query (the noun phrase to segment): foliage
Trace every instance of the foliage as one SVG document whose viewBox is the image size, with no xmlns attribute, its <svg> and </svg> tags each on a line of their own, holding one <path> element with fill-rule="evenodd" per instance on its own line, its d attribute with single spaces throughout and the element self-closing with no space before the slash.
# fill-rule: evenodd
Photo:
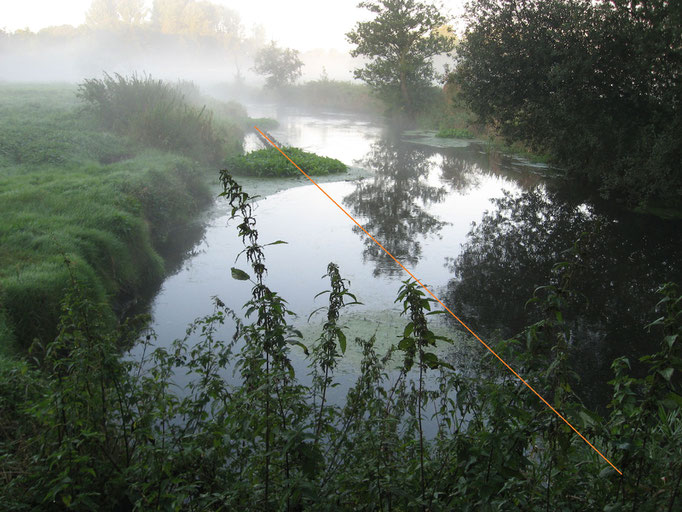
<svg viewBox="0 0 682 512">
<path fill-rule="evenodd" d="M 234 174 L 262 177 L 277 177 L 300 176 L 300 171 L 275 148 L 268 148 L 254 151 L 245 155 L 232 157 L 226 160 L 225 165 Z M 298 148 L 283 146 L 282 151 L 305 172 L 312 176 L 346 172 L 347 166 L 338 160 L 328 157 L 322 157 L 310 152 L 306 152 Z"/>
<path fill-rule="evenodd" d="M 254 68 L 255 72 L 266 77 L 265 87 L 272 89 L 279 89 L 287 85 L 293 84 L 301 75 L 301 69 L 303 64 L 298 55 L 298 51 L 287 48 L 279 48 L 273 40 L 269 45 L 262 48 L 258 51 L 255 57 Z"/>
<path fill-rule="evenodd" d="M 240 38 L 242 29 L 240 23 L 239 14 L 235 11 L 224 6 L 208 1 L 180 0 L 154 0 L 151 15 L 152 25 L 162 33 L 167 34 L 183 34 L 206 37 L 212 36 L 227 40 L 228 44 L 234 44 L 234 40 Z"/>
<path fill-rule="evenodd" d="M 437 132 L 436 137 L 443 138 L 460 138 L 469 139 L 474 138 L 474 135 L 469 131 L 465 129 L 449 128 L 451 129 L 442 129 Z"/>
<path fill-rule="evenodd" d="M 149 76 L 139 77 L 134 74 L 128 78 L 118 74 L 111 75 L 104 73 L 104 79 L 86 79 L 79 87 L 78 95 L 87 104 L 87 108 L 95 114 L 104 127 L 148 145 L 169 151 L 177 151 L 202 162 L 218 162 L 229 153 L 239 150 L 234 141 L 241 139 L 240 129 L 228 123 L 219 126 L 214 123 L 212 112 L 189 103 L 181 91 L 182 83 L 177 87 Z"/>
<path fill-rule="evenodd" d="M 561 311 L 572 294 L 570 284 L 580 259 L 581 243 L 574 244 L 565 261 L 555 266 L 553 284 L 536 289 L 533 300 L 544 310 L 543 318 L 495 348 L 624 473 L 620 476 L 490 355 L 471 371 L 455 370 L 433 350 L 437 340 L 427 325 L 431 303 L 412 281 L 405 282 L 396 298 L 409 318 L 397 347 L 377 355 L 372 340 L 354 339 L 364 352 L 359 376 L 342 404 L 323 399 L 325 391 L 337 383 L 334 371 L 348 338 L 339 322 L 341 310 L 355 301 L 335 264 L 328 265 L 329 303 L 321 336 L 308 347 L 286 320 L 291 314 L 284 299 L 266 285 L 265 248 L 283 242 L 261 243 L 248 196 L 225 170 L 220 178 L 244 245 L 249 272 L 233 268 L 233 276 L 253 285 L 243 320 L 216 299 L 214 313 L 192 323 L 184 339 L 175 341 L 169 349 L 153 348 L 153 336 L 147 336 L 142 361 L 119 357 L 118 341 L 131 335 L 124 328 L 114 337 L 104 328 L 97 304 L 85 296 L 82 284 L 74 273 L 63 305 L 59 335 L 52 344 L 34 344 L 31 361 L 0 360 L 0 454 L 3 464 L 0 498 L 6 510 L 233 510 L 507 510 L 677 510 L 682 474 L 682 423 L 679 373 L 682 298 L 674 284 L 662 286 L 659 318 L 650 324 L 662 340 L 659 350 L 641 361 L 650 369 L 644 378 L 631 376 L 626 358 L 615 360 L 611 412 L 606 419 L 585 408 L 572 390 L 575 377 L 565 359 L 572 338 Z M 299 383 L 291 363 L 292 347 L 304 348 L 314 380 L 307 386 Z M 218 331 L 227 318 L 237 320 L 235 339 L 223 342 Z M 229 366 L 240 375 L 240 382 L 229 386 L 224 377 Z M 183 391 L 173 385 L 174 374 L 186 374 L 189 380 Z M 422 419 L 430 414 L 436 433 L 426 436 Z M 391 369 L 396 350 L 403 354 L 397 374 Z"/>
<path fill-rule="evenodd" d="M 461 93 L 471 108 L 483 121 L 492 123 L 507 139 L 523 141 L 533 150 L 546 150 L 577 176 L 600 186 L 604 194 L 612 193 L 636 202 L 660 199 L 676 202 L 682 193 L 682 134 L 682 120 L 679 99 L 682 93 L 676 73 L 682 62 L 682 14 L 679 3 L 662 0 L 597 2 L 586 0 L 563 0 L 514 2 L 506 0 L 481 0 L 471 3 L 468 13 L 469 24 L 464 41 L 459 47 L 457 68 L 451 79 L 461 87 Z"/>
<path fill-rule="evenodd" d="M 128 26 L 138 26 L 142 24 L 147 16 L 147 10 L 145 9 L 143 0 L 93 0 L 86 14 L 86 23 L 95 29 L 102 30 L 114 30 Z"/>
<path fill-rule="evenodd" d="M 366 82 L 389 106 L 412 117 L 422 104 L 424 92 L 432 83 L 436 76 L 431 59 L 435 56 L 451 51 L 454 46 L 454 38 L 440 30 L 448 21 L 435 6 L 415 0 L 373 0 L 362 2 L 358 6 L 368 10 L 376 15 L 372 21 L 358 22 L 353 30 L 347 34 L 348 41 L 356 47 L 350 52 L 353 57 L 366 56 L 370 61 L 354 73 L 355 78 Z"/>
</svg>

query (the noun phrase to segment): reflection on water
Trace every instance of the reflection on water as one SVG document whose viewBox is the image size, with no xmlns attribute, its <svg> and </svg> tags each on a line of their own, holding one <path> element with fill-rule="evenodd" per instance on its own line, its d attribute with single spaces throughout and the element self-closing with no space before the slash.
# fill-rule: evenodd
<svg viewBox="0 0 682 512">
<path fill-rule="evenodd" d="M 493 211 L 471 230 L 461 253 L 448 263 L 456 278 L 449 283 L 448 301 L 487 337 L 509 337 L 541 318 L 542 312 L 531 306 L 524 306 L 536 287 L 551 283 L 551 266 L 567 258 L 564 252 L 580 239 L 580 261 L 572 272 L 570 286 L 575 295 L 563 313 L 571 330 L 574 367 L 582 378 L 581 395 L 592 403 L 602 405 L 611 374 L 610 363 L 616 356 L 625 355 L 635 359 L 656 349 L 660 340 L 646 332 L 644 326 L 653 320 L 653 308 L 660 298 L 655 294 L 659 284 L 670 280 L 679 282 L 681 275 L 679 261 L 679 223 L 658 221 L 650 218 L 621 212 L 617 215 L 601 210 L 599 206 L 559 197 L 545 190 L 537 189 L 497 200 Z"/>
<path fill-rule="evenodd" d="M 403 144 L 398 140 L 384 138 L 374 143 L 366 157 L 359 161 L 359 165 L 374 172 L 374 179 L 359 183 L 353 192 L 344 198 L 344 203 L 349 206 L 352 214 L 360 219 L 365 229 L 370 233 L 399 260 L 411 267 L 418 263 L 422 255 L 421 238 L 440 232 L 445 223 L 429 212 L 431 205 L 444 201 L 447 191 L 441 186 L 429 184 L 428 177 L 436 165 L 426 151 Z M 365 242 L 364 258 L 376 263 L 375 276 L 382 273 L 399 274 L 403 272 L 384 251 L 359 228 L 355 225 L 353 229 Z"/>
<path fill-rule="evenodd" d="M 437 294 L 447 288 L 446 302 L 475 330 L 490 337 L 513 335 L 533 319 L 534 311 L 523 307 L 536 285 L 548 283 L 550 267 L 586 228 L 598 231 L 587 247 L 584 265 L 574 277 L 576 288 L 590 300 L 574 304 L 566 316 L 571 318 L 577 366 L 583 372 L 586 391 L 594 397 L 602 395 L 610 360 L 621 353 L 641 354 L 650 342 L 642 330 L 654 301 L 655 286 L 667 279 L 680 279 L 680 267 L 677 257 L 679 226 L 640 216 L 615 214 L 550 191 L 556 185 L 538 175 L 538 168 L 490 151 L 480 143 L 438 149 L 402 140 L 384 132 L 380 125 L 360 116 L 313 114 L 295 111 L 268 112 L 267 108 L 249 112 L 254 117 L 278 115 L 281 127 L 271 132 L 280 141 L 366 168 L 370 176 L 361 181 L 322 184 L 381 243 Z M 260 199 L 255 210 L 261 241 L 286 240 L 288 244 L 267 248 L 268 286 L 287 300 L 301 320 L 323 304 L 313 297 L 329 285 L 320 279 L 330 261 L 337 263 L 344 278 L 351 280 L 351 290 L 363 304 L 341 315 L 348 323 L 350 340 L 358 333 L 379 334 L 379 343 L 393 344 L 402 330 L 394 298 L 406 274 L 314 187 L 309 185 L 290 188 Z M 237 313 L 249 297 L 250 284 L 231 280 L 229 270 L 242 247 L 223 204 L 218 202 L 194 255 L 165 283 L 150 307 L 160 344 L 169 345 L 194 318 L 211 312 L 211 296 L 218 296 Z M 305 378 L 306 372 L 301 356 L 293 356 L 298 375 Z M 353 354 L 347 354 L 346 372 L 355 372 Z M 235 326 L 226 324 L 220 335 L 229 340 Z M 308 344 L 320 333 L 309 327 Z M 346 383 L 336 391 L 342 397 Z"/>
</svg>

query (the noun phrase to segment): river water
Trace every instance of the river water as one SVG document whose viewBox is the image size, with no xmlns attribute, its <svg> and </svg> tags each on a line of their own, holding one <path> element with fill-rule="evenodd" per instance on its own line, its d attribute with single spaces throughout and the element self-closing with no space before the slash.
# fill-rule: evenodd
<svg viewBox="0 0 682 512">
<path fill-rule="evenodd" d="M 619 355 L 638 356 L 656 348 L 657 339 L 642 328 L 652 318 L 658 284 L 670 279 L 680 281 L 680 223 L 613 210 L 574 191 L 546 167 L 494 152 L 481 141 L 439 140 L 431 134 L 395 133 L 375 119 L 353 114 L 310 112 L 264 105 L 249 105 L 249 116 L 277 118 L 281 125 L 270 133 L 280 142 L 339 159 L 354 168 L 349 177 L 320 180 L 321 186 L 387 249 L 474 329 L 489 340 L 513 335 L 536 318 L 538 311 L 524 305 L 537 286 L 549 283 L 552 265 L 567 258 L 565 253 L 582 235 L 581 260 L 571 284 L 581 299 L 567 305 L 574 364 L 581 379 L 580 389 L 586 401 L 600 407 L 607 403 L 610 360 Z M 322 277 L 329 262 L 335 262 L 362 305 L 347 308 L 340 316 L 349 340 L 376 334 L 379 353 L 396 341 L 406 322 L 394 301 L 401 284 L 408 276 L 314 186 L 303 180 L 244 180 L 245 189 L 264 196 L 254 209 L 261 242 L 284 240 L 287 244 L 266 248 L 267 285 L 284 297 L 298 317 L 294 321 L 309 345 L 320 333 L 322 316 L 307 320 L 310 313 L 325 304 L 323 295 L 316 300 L 314 295 L 330 287 Z M 237 312 L 249 298 L 251 283 L 230 278 L 230 266 L 250 270 L 244 259 L 234 260 L 243 247 L 223 201 L 219 198 L 208 216 L 203 236 L 175 273 L 167 278 L 149 306 L 158 345 L 168 345 L 183 334 L 191 320 L 211 312 L 214 295 Z M 486 350 L 453 323 L 438 315 L 433 329 L 454 339 L 455 343 L 439 346 L 440 353 L 461 365 L 471 358 L 481 357 Z M 360 353 L 351 343 L 338 372 L 341 383 L 332 399 L 341 399 L 359 367 Z M 295 348 L 291 355 L 299 376 L 307 375 L 303 355 Z M 247 150 L 260 145 L 254 135 L 246 137 Z M 220 334 L 230 339 L 235 326 L 226 325 Z M 597 232 L 585 239 L 584 231 Z"/>
</svg>

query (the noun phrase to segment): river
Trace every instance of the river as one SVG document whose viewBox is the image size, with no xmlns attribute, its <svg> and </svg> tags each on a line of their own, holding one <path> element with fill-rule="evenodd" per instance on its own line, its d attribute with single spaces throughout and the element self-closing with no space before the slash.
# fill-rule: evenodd
<svg viewBox="0 0 682 512">
<path fill-rule="evenodd" d="M 580 264 L 571 283 L 579 298 L 567 306 L 575 369 L 581 378 L 580 390 L 586 401 L 598 408 L 607 404 L 610 360 L 621 354 L 635 358 L 656 348 L 657 339 L 642 328 L 652 318 L 658 284 L 670 279 L 680 282 L 679 243 L 680 223 L 624 212 L 576 192 L 546 167 L 491 150 L 483 141 L 439 140 L 430 134 L 394 133 L 380 121 L 357 114 L 311 112 L 268 105 L 248 105 L 251 117 L 275 117 L 281 125 L 270 132 L 281 142 L 338 159 L 354 167 L 349 177 L 320 180 L 322 187 L 399 260 L 475 330 L 488 339 L 512 336 L 535 319 L 538 312 L 524 305 L 537 286 L 549 283 L 552 264 L 567 258 L 565 252 L 586 230 L 598 233 L 583 242 Z M 376 335 L 380 353 L 396 342 L 406 322 L 394 300 L 407 275 L 315 187 L 302 178 L 291 180 L 244 180 L 246 190 L 264 196 L 254 209 L 261 242 L 283 240 L 288 243 L 266 248 L 267 284 L 287 300 L 308 345 L 320 334 L 322 315 L 307 320 L 311 311 L 325 305 L 324 296 L 313 298 L 329 286 L 323 278 L 328 262 L 335 262 L 362 305 L 349 307 L 340 315 L 348 337 Z M 212 311 L 212 297 L 216 296 L 238 313 L 249 297 L 251 283 L 231 279 L 230 266 L 250 270 L 243 257 L 234 262 L 242 246 L 224 201 L 219 198 L 207 217 L 203 238 L 193 247 L 175 273 L 169 276 L 151 302 L 150 311 L 157 344 L 164 345 L 183 335 L 189 322 Z M 438 315 L 433 329 L 454 339 L 454 344 L 441 344 L 440 354 L 461 365 L 484 354 L 486 350 L 454 323 Z M 340 400 L 357 372 L 361 353 L 351 344 L 337 372 L 341 382 L 332 399 Z M 297 374 L 306 380 L 305 358 L 295 347 L 291 354 Z M 256 136 L 248 135 L 246 149 L 260 147 Z M 226 325 L 220 334 L 230 339 L 235 325 Z M 178 376 L 179 386 L 187 377 Z M 140 356 L 139 346 L 131 354 Z"/>
</svg>

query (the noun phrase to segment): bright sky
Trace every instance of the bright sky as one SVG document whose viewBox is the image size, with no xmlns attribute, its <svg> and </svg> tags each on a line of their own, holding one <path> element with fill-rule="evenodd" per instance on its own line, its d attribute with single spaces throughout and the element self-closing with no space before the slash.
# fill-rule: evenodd
<svg viewBox="0 0 682 512">
<path fill-rule="evenodd" d="M 372 18 L 369 12 L 356 7 L 360 0 L 254 0 L 250 1 L 220 0 L 213 0 L 213 3 L 223 4 L 239 12 L 243 23 L 247 30 L 257 24 L 264 25 L 267 39 L 274 39 L 282 45 L 304 51 L 316 48 L 335 48 L 341 50 L 348 50 L 349 46 L 345 39 L 345 33 L 351 30 L 356 22 Z M 11 31 L 28 27 L 32 32 L 48 26 L 65 24 L 79 25 L 85 22 L 85 13 L 93 0 L 0 0 L 0 28 Z M 447 0 L 442 3 L 450 14 L 456 15 L 460 12 L 465 0 Z M 150 7 L 152 2 L 148 0 Z"/>
</svg>

